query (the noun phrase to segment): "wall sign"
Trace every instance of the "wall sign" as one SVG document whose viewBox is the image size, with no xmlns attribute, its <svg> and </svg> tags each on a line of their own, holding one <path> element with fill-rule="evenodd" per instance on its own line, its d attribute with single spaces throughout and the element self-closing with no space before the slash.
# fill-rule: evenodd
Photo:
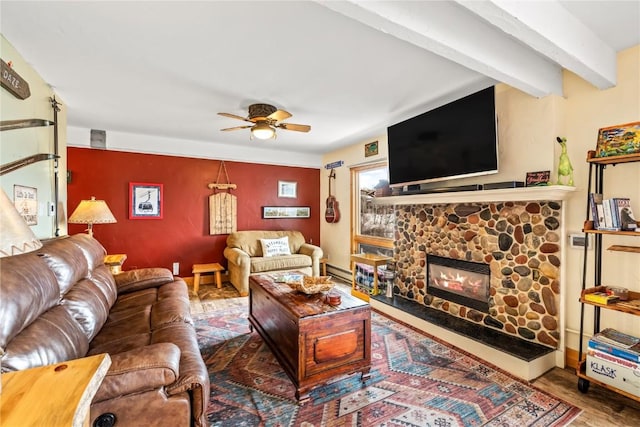
<svg viewBox="0 0 640 427">
<path fill-rule="evenodd" d="M 325 165 L 325 169 L 334 169 L 340 167 L 344 165 L 344 161 L 340 160 L 339 160 Z"/>
<path fill-rule="evenodd" d="M 548 185 L 550 178 L 550 171 L 545 171 L 527 172 L 526 177 L 526 187 L 533 186 L 537 186 Z"/>
<path fill-rule="evenodd" d="M 14 185 L 14 205 L 22 217 L 28 225 L 37 225 L 37 190 L 36 188 L 19 185 Z"/>
<path fill-rule="evenodd" d="M 23 100 L 27 98 L 31 95 L 28 83 L 7 64 L 4 60 L 0 60 L 1 64 L 0 79 L 0 85 L 16 97 Z"/>
</svg>

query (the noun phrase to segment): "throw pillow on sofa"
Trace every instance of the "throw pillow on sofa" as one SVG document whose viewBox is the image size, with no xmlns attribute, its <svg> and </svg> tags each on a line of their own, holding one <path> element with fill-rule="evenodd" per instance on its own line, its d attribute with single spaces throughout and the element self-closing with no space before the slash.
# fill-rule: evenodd
<svg viewBox="0 0 640 427">
<path fill-rule="evenodd" d="M 282 255 L 291 255 L 290 249 L 289 247 L 288 236 L 283 236 L 285 237 L 274 239 L 260 239 L 263 255 L 265 257 L 270 257 Z"/>
</svg>

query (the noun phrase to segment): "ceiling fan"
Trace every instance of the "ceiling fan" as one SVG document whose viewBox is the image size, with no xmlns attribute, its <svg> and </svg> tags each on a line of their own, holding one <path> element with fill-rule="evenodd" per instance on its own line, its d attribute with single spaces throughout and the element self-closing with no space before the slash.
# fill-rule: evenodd
<svg viewBox="0 0 640 427">
<path fill-rule="evenodd" d="M 309 132 L 311 128 L 309 125 L 294 124 L 288 123 L 282 123 L 280 122 L 292 116 L 288 111 L 280 110 L 273 106 L 268 104 L 253 104 L 248 107 L 248 117 L 243 117 L 233 114 L 220 112 L 219 115 L 253 123 L 252 125 L 247 125 L 221 129 L 221 131 L 230 131 L 251 128 L 251 138 L 268 139 L 276 137 L 276 128 L 301 132 Z"/>
</svg>

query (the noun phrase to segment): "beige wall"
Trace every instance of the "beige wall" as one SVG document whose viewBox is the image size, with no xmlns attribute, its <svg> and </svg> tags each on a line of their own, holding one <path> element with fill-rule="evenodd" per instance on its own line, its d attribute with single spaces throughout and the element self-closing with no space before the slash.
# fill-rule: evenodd
<svg viewBox="0 0 640 427">
<path fill-rule="evenodd" d="M 599 90 L 567 71 L 564 76 L 564 97 L 553 96 L 537 99 L 505 85 L 497 85 L 496 98 L 499 130 L 500 174 L 454 181 L 442 185 L 460 185 L 468 183 L 482 183 L 524 179 L 527 171 L 552 170 L 552 183 L 555 183 L 560 146 L 555 141 L 556 136 L 567 136 L 569 155 L 573 165 L 576 190 L 567 203 L 567 232 L 580 232 L 584 220 L 587 188 L 588 168 L 584 160 L 588 150 L 595 149 L 598 128 L 640 120 L 640 45 L 618 54 L 618 85 L 608 90 Z M 364 146 L 369 140 L 323 156 L 323 164 L 343 160 L 346 166 L 336 169 L 335 193 L 344 218 L 337 224 L 321 223 L 321 240 L 324 251 L 330 255 L 329 264 L 348 270 L 350 242 L 350 180 L 349 168 L 369 162 L 387 160 L 386 135 L 378 138 L 380 142 L 380 154 L 374 157 L 364 158 Z M 577 299 L 581 288 L 582 250 L 567 248 L 566 271 L 563 287 L 566 297 L 566 311 L 567 346 L 577 350 L 580 308 Z M 627 164 L 608 169 L 605 191 L 609 197 L 624 196 L 631 198 L 636 217 L 640 218 L 640 164 Z M 605 284 L 628 286 L 640 292 L 640 255 L 631 253 L 606 253 L 604 259 Z M 640 317 L 634 318 L 607 312 L 603 327 L 610 326 L 628 332 L 640 331 Z M 634 242 L 632 237 L 609 238 L 604 244 L 640 245 L 640 241 Z M 322 179 L 321 197 L 326 197 L 328 189 L 327 179 Z M 586 337 L 592 330 L 591 309 L 588 316 Z"/>
<path fill-rule="evenodd" d="M 52 89 L 2 35 L 0 39 L 0 55 L 5 62 L 11 61 L 14 69 L 29 85 L 31 96 L 24 100 L 16 98 L 4 88 L 0 89 L 0 121 L 32 118 L 54 120 L 50 99 L 55 94 Z M 38 201 L 38 224 L 31 227 L 38 238 L 54 238 L 55 230 L 54 217 L 48 215 L 48 204 L 54 202 L 54 161 L 41 161 L 6 174 L 0 177 L 0 186 L 13 201 L 13 184 L 36 188 Z M 4 164 L 40 153 L 53 153 L 54 148 L 53 126 L 4 131 L 0 133 L 0 163 Z M 67 234 L 66 223 L 66 107 L 62 105 L 58 117 L 59 152 L 61 156 L 59 163 L 59 197 L 58 210 L 60 235 Z M 57 101 L 62 102 L 60 98 L 56 96 Z"/>
</svg>

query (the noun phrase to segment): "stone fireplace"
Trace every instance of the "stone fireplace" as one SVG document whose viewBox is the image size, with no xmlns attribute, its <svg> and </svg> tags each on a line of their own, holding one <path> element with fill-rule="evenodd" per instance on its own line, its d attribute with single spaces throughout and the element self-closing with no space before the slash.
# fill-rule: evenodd
<svg viewBox="0 0 640 427">
<path fill-rule="evenodd" d="M 448 343 L 500 366 L 511 374 L 528 381 L 536 378 L 555 366 L 565 367 L 565 294 L 562 283 L 566 247 L 563 243 L 566 210 L 564 202 L 576 189 L 568 186 L 553 185 L 548 186 L 382 197 L 375 203 L 393 206 L 395 221 L 394 256 L 396 271 L 392 298 L 377 294 L 370 299 L 372 307 Z M 475 307 L 467 301 L 457 300 L 430 287 L 428 264 L 436 257 L 451 260 L 483 266 L 483 273 L 489 270 L 487 304 L 483 307 Z M 444 272 L 445 277 L 459 278 L 456 273 Z"/>
<path fill-rule="evenodd" d="M 397 276 L 394 289 L 396 295 L 512 336 L 554 348 L 558 347 L 560 339 L 559 312 L 560 300 L 561 202 L 544 201 L 518 201 L 395 205 L 396 229 L 394 256 L 397 266 Z M 454 288 L 461 288 L 459 281 L 461 274 L 449 269 L 434 272 L 445 277 L 439 279 L 429 276 L 429 266 L 434 266 L 433 260 L 446 260 L 456 268 L 466 265 L 483 272 L 470 279 L 474 282 L 461 292 L 449 292 Z M 476 282 L 486 280 L 484 289 L 476 288 Z"/>
</svg>

